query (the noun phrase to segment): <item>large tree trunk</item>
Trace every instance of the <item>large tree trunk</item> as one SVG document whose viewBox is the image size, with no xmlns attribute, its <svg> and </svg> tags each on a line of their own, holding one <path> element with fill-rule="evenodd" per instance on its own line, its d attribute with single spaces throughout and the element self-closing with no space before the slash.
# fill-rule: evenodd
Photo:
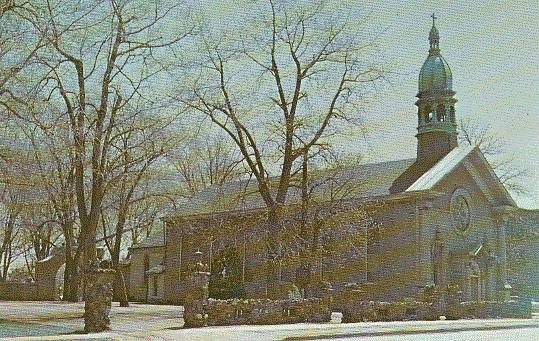
<svg viewBox="0 0 539 341">
<path fill-rule="evenodd" d="M 119 302 L 121 307 L 128 307 L 129 305 L 125 280 L 123 273 L 120 268 L 120 256 L 122 237 L 124 231 L 124 227 L 126 219 L 127 211 L 128 206 L 127 205 L 131 197 L 133 191 L 131 190 L 122 204 L 118 214 L 118 220 L 116 226 L 114 244 L 114 248 L 111 257 L 113 267 L 116 271 L 116 280 L 114 281 L 113 296 L 114 299 Z"/>
<path fill-rule="evenodd" d="M 117 300 L 120 304 L 120 307 L 129 307 L 129 303 L 127 294 L 127 290 L 124 275 L 119 266 L 116 268 L 117 272 L 117 280 L 115 281 L 114 292 L 118 292 Z"/>
<path fill-rule="evenodd" d="M 120 246 L 115 240 L 115 249 L 112 256 L 112 265 L 116 272 L 116 278 L 114 282 L 113 293 L 113 299 L 120 303 L 120 307 L 128 307 L 129 303 L 127 294 L 127 290 L 123 273 L 120 268 L 119 261 Z"/>
<path fill-rule="evenodd" d="M 266 224 L 266 253 L 267 251 L 266 268 L 267 296 L 272 299 L 276 299 L 280 296 L 281 278 L 280 263 L 282 256 L 282 246 L 281 242 L 282 224 L 280 205 L 274 205 L 268 212 L 268 216 Z"/>
</svg>

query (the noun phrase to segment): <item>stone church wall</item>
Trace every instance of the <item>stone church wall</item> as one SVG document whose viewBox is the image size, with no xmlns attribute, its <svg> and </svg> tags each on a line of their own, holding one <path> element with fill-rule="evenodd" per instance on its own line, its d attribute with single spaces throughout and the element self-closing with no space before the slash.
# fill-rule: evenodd
<svg viewBox="0 0 539 341">
<path fill-rule="evenodd" d="M 508 222 L 508 276 L 513 287 L 513 294 L 523 298 L 528 298 L 539 302 L 539 210 L 527 211 L 529 210 L 524 210 L 511 217 Z"/>
<path fill-rule="evenodd" d="M 375 227 L 362 230 L 359 226 L 355 231 L 351 220 L 347 230 L 336 231 L 328 243 L 333 252 L 333 256 L 323 255 L 313 269 L 313 275 L 331 282 L 336 292 L 342 290 L 346 283 L 372 283 L 372 299 L 388 300 L 417 297 L 427 285 L 434 284 L 436 272 L 439 286 L 457 282 L 463 290 L 464 299 L 469 299 L 473 293 L 470 285 L 471 261 L 475 262 L 480 274 L 478 290 L 484 299 L 492 298 L 504 281 L 503 266 L 505 247 L 502 240 L 503 228 L 486 197 L 465 168 L 461 166 L 435 187 L 435 191 L 404 198 L 368 204 L 367 209 Z M 194 254 L 199 249 L 202 253 L 204 262 L 209 264 L 227 247 L 234 247 L 242 264 L 242 277 L 247 297 L 263 297 L 266 292 L 266 264 L 263 219 L 243 216 L 231 217 L 216 215 L 212 217 L 200 217 L 186 221 L 168 222 L 165 273 L 165 301 L 172 303 L 180 303 L 182 299 L 182 284 L 183 272 L 187 264 L 195 262 Z M 451 208 L 451 198 L 456 189 L 464 189 L 469 197 L 470 225 L 463 231 L 458 230 L 453 223 L 454 218 Z M 297 259 L 284 257 L 280 270 L 283 282 L 296 282 Z M 354 231 L 365 235 L 364 242 L 355 253 L 346 243 Z M 435 238 L 439 238 L 443 245 L 441 253 L 442 263 L 439 269 L 432 266 L 433 262 Z M 342 209 L 352 212 L 363 204 L 358 201 Z M 234 219 L 244 220 L 235 225 Z M 218 228 L 228 224 L 227 228 Z"/>
<path fill-rule="evenodd" d="M 480 294 L 482 299 L 494 299 L 495 290 L 501 286 L 503 261 L 505 256 L 505 247 L 502 242 L 503 227 L 501 222 L 497 220 L 492 208 L 493 204 L 487 199 L 479 187 L 463 166 L 461 166 L 438 185 L 436 189 L 448 194 L 435 204 L 439 208 L 442 218 L 438 220 L 442 235 L 444 246 L 443 256 L 446 261 L 445 268 L 446 275 L 443 279 L 444 283 L 458 283 L 463 290 L 464 300 L 472 300 L 470 284 L 464 281 L 464 276 L 469 276 L 471 270 L 464 262 L 477 261 L 480 272 Z M 468 228 L 462 231 L 455 226 L 451 210 L 451 195 L 458 189 L 465 189 L 469 196 L 470 220 Z M 452 259 L 460 259 L 461 264 L 450 264 Z M 476 256 L 470 256 L 473 252 L 480 252 Z"/>
<path fill-rule="evenodd" d="M 224 249 L 233 248 L 237 254 L 242 265 L 242 278 L 246 296 L 250 298 L 266 297 L 266 254 L 264 221 L 263 216 L 256 215 L 249 217 L 210 217 L 194 219 L 182 222 L 167 223 L 167 243 L 165 273 L 166 290 L 165 295 L 165 301 L 172 303 L 180 303 L 184 294 L 182 286 L 186 265 L 196 261 L 194 255 L 197 250 L 201 251 L 204 257 L 203 261 L 211 265 Z M 325 256 L 313 261 L 313 277 L 317 278 L 324 277 L 338 288 L 343 287 L 346 282 L 363 281 L 365 277 L 364 242 L 360 243 L 359 248 L 353 248 L 342 242 L 346 238 L 350 239 L 350 235 L 340 235 L 336 232 L 331 241 L 331 256 Z M 300 263 L 296 253 L 290 251 L 293 246 L 288 245 L 288 253 L 279 264 L 278 269 L 283 283 L 289 283 L 296 282 L 296 271 Z M 293 224 L 290 220 L 285 229 L 287 233 L 291 231 Z M 353 221 L 344 230 L 354 231 Z M 235 219 L 242 220 L 236 224 Z M 360 235 L 365 232 L 357 231 Z"/>
<path fill-rule="evenodd" d="M 408 200 L 404 201 L 387 202 L 375 213 L 374 218 L 380 225 L 379 236 L 369 246 L 367 281 L 373 284 L 376 289 L 371 294 L 370 299 L 385 300 L 402 297 L 411 297 L 416 296 L 419 282 L 419 268 L 417 263 L 419 255 L 418 232 L 416 208 L 415 201 Z"/>
</svg>

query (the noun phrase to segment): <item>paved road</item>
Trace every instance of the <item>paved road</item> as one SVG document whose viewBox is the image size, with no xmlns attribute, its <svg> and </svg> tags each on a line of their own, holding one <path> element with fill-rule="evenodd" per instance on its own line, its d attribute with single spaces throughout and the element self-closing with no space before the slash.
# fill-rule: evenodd
<svg viewBox="0 0 539 341">
<path fill-rule="evenodd" d="M 489 330 L 483 331 L 468 331 L 458 332 L 436 333 L 415 334 L 405 335 L 379 336 L 369 337 L 365 337 L 361 339 L 372 341 L 389 341 L 393 340 L 406 341 L 413 341 L 422 340 L 429 341 L 433 340 L 442 341 L 485 340 L 492 341 L 505 341 L 509 340 L 514 341 L 526 341 L 539 340 L 539 328 L 525 328 L 523 329 Z M 357 340 L 357 337 L 345 337 L 343 338 L 336 338 L 331 340 Z"/>
</svg>

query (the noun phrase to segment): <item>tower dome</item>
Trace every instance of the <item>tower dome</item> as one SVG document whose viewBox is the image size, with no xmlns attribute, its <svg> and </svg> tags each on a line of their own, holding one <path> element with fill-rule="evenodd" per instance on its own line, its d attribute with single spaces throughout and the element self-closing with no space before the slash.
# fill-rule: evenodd
<svg viewBox="0 0 539 341">
<path fill-rule="evenodd" d="M 430 45 L 429 54 L 422 67 L 419 76 L 419 93 L 435 93 L 447 91 L 452 91 L 452 74 L 449 65 L 441 55 L 439 47 L 439 33 L 434 21 L 435 17 L 433 15 L 433 25 L 429 34 L 429 39 Z"/>
<path fill-rule="evenodd" d="M 457 145 L 457 136 L 455 110 L 455 105 L 457 101 L 454 97 L 455 93 L 452 88 L 452 74 L 449 65 L 441 55 L 439 47 L 439 32 L 435 25 L 436 17 L 432 14 L 433 21 L 429 36 L 430 47 L 428 56 L 421 69 L 419 76 L 419 89 L 416 104 L 418 108 L 418 132 L 416 136 L 418 140 L 418 149 L 417 158 L 428 164 L 440 159 Z"/>
<path fill-rule="evenodd" d="M 439 54 L 429 54 L 422 67 L 419 76 L 419 93 L 427 93 L 448 91 L 452 91 L 452 74 L 449 65 L 442 56 Z"/>
</svg>

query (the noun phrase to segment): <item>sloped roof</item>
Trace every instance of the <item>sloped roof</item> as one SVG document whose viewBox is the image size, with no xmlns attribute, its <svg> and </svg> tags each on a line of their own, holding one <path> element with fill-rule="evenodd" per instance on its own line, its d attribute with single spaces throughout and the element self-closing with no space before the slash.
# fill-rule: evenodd
<svg viewBox="0 0 539 341">
<path fill-rule="evenodd" d="M 498 208 L 503 207 L 514 209 L 516 204 L 507 190 L 501 182 L 488 162 L 478 147 L 473 147 L 468 145 L 464 145 L 453 149 L 445 156 L 432 166 L 414 181 L 404 192 L 410 192 L 425 191 L 430 190 L 444 179 L 460 165 L 463 165 L 489 200 Z"/>
<path fill-rule="evenodd" d="M 446 176 L 448 174 L 452 172 L 474 149 L 472 146 L 466 145 L 465 146 L 457 147 L 452 150 L 432 167 L 417 179 L 410 187 L 406 189 L 406 192 L 426 190 L 430 189 Z"/>
<path fill-rule="evenodd" d="M 159 274 L 164 272 L 164 265 L 160 264 L 157 264 L 146 271 L 145 273 L 149 275 L 150 274 Z"/>
<path fill-rule="evenodd" d="M 345 190 L 347 197 L 356 197 L 360 198 L 389 195 L 389 190 L 394 180 L 414 163 L 415 159 L 405 159 L 401 160 L 367 164 L 340 169 L 336 171 L 324 171 L 314 176 L 309 188 L 313 188 L 314 197 L 322 198 L 329 198 L 343 195 Z M 233 211 L 244 211 L 266 207 L 258 191 L 256 179 L 249 179 L 211 186 L 203 190 L 194 196 L 170 217 L 186 216 Z M 291 203 L 299 201 L 301 194 L 299 188 L 291 187 L 287 195 L 287 202 Z"/>
<path fill-rule="evenodd" d="M 159 228 L 155 230 L 149 235 L 149 236 L 139 243 L 135 245 L 134 245 L 130 248 L 146 248 L 163 246 L 165 245 L 164 240 L 164 236 L 163 229 Z"/>
</svg>

